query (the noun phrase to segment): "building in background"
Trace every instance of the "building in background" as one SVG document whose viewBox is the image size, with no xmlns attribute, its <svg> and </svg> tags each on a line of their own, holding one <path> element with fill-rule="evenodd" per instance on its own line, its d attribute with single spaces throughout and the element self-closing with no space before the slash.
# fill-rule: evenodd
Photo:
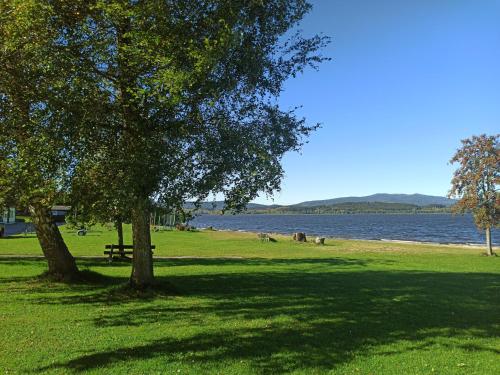
<svg viewBox="0 0 500 375">
<path fill-rule="evenodd" d="M 64 222 L 65 220 L 66 215 L 67 215 L 71 208 L 71 206 L 56 205 L 51 208 L 51 212 L 52 216 L 56 222 Z"/>
<path fill-rule="evenodd" d="M 6 227 L 11 224 L 15 224 L 16 222 L 16 209 L 12 207 L 5 209 L 0 209 L 0 238 L 5 236 L 7 235 L 7 231 Z"/>
<path fill-rule="evenodd" d="M 16 209 L 13 207 L 11 207 L 6 209 L 0 210 L 2 214 L 0 217 L 0 224 L 12 224 L 16 222 Z"/>
</svg>

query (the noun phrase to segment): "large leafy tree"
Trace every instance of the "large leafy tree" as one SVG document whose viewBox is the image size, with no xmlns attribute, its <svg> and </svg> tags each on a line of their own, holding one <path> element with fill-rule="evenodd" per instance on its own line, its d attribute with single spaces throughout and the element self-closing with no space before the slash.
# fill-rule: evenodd
<svg viewBox="0 0 500 375">
<path fill-rule="evenodd" d="M 154 282 L 149 225 L 149 213 L 153 200 L 174 209 L 188 199 L 202 200 L 212 193 L 222 193 L 225 197 L 227 209 L 240 209 L 260 192 L 271 194 L 279 188 L 283 172 L 280 162 L 285 152 L 300 149 L 303 139 L 315 128 L 308 125 L 291 110 L 283 110 L 276 104 L 284 82 L 309 66 L 316 67 L 323 59 L 316 51 L 326 43 L 326 38 L 315 36 L 307 38 L 289 32 L 311 8 L 305 0 L 194 0 L 158 1 L 98 0 L 88 8 L 87 27 L 74 42 L 87 68 L 101 77 L 100 89 L 110 94 L 108 105 L 113 108 L 106 112 L 106 125 L 99 128 L 86 142 L 94 144 L 94 153 L 80 165 L 92 164 L 94 176 L 90 181 L 86 176 L 88 168 L 77 168 L 75 180 L 83 192 L 86 180 L 96 183 L 118 179 L 119 183 L 105 186 L 114 200 L 118 200 L 123 211 L 130 213 L 133 230 L 134 251 L 131 283 L 142 288 Z"/>
<path fill-rule="evenodd" d="M 79 69 L 78 63 L 67 50 L 67 25 L 74 27 L 81 20 L 78 10 L 68 6 L 69 2 L 26 0 L 3 0 L 0 5 L 0 201 L 29 208 L 43 253 L 48 260 L 49 274 L 66 279 L 77 276 L 77 268 L 74 260 L 64 242 L 58 228 L 51 218 L 50 207 L 64 190 L 64 181 L 70 177 L 75 163 L 75 152 L 78 148 L 78 125 L 92 117 L 92 112 L 85 111 L 91 104 L 81 105 L 98 97 L 100 92 L 91 92 L 85 89 L 84 69 Z"/>
<path fill-rule="evenodd" d="M 500 162 L 499 135 L 489 136 L 483 134 L 462 141 L 462 146 L 451 159 L 451 163 L 458 163 L 459 167 L 455 172 L 452 181 L 452 187 L 450 191 L 450 197 L 460 198 L 454 209 L 459 212 L 472 211 L 475 221 L 478 228 L 485 231 L 486 235 L 487 255 L 493 255 L 491 236 L 491 228 L 500 225 L 500 193 L 498 189 L 500 182 Z"/>
</svg>

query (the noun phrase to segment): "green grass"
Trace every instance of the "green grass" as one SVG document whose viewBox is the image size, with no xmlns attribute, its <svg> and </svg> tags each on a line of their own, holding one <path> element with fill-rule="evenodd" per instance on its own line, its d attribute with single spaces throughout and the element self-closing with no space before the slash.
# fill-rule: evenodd
<svg viewBox="0 0 500 375">
<path fill-rule="evenodd" d="M 482 257 L 479 249 L 358 241 L 328 241 L 328 246 L 318 247 L 311 244 L 296 244 L 281 236 L 276 243 L 261 243 L 253 234 L 213 232 L 165 232 L 152 234 L 157 256 L 240 257 L 203 259 L 162 259 L 155 262 L 156 275 L 163 288 L 140 296 L 123 288 L 130 273 L 130 264 L 125 262 L 107 264 L 102 254 L 104 244 L 116 242 L 114 232 L 98 229 L 81 238 L 64 228 L 65 238 L 73 254 L 99 256 L 103 259 L 78 259 L 79 268 L 96 272 L 92 282 L 71 285 L 52 283 L 36 278 L 47 268 L 43 259 L 17 258 L 0 258 L 0 373 L 81 373 L 269 374 L 276 373 L 316 374 L 500 374 L 500 258 Z M 0 255 L 21 255 L 40 254 L 36 238 L 0 239 Z"/>
</svg>

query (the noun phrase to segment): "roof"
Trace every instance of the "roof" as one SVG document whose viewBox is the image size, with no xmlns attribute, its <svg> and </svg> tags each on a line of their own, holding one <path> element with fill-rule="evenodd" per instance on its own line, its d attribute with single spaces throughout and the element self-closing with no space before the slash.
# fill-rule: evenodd
<svg viewBox="0 0 500 375">
<path fill-rule="evenodd" d="M 71 206 L 55 205 L 56 206 L 52 206 L 51 210 L 56 211 L 69 211 L 71 208 Z"/>
</svg>

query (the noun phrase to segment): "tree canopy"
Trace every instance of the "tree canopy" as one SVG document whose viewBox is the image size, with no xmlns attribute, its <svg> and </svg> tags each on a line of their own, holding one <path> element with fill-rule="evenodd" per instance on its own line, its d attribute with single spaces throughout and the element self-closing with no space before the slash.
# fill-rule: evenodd
<svg viewBox="0 0 500 375">
<path fill-rule="evenodd" d="M 143 287 L 153 281 L 149 213 L 152 202 L 175 211 L 187 200 L 200 202 L 212 193 L 225 196 L 226 209 L 240 210 L 261 192 L 271 194 L 279 188 L 283 173 L 281 159 L 286 152 L 299 150 L 305 139 L 316 127 L 296 115 L 295 108 L 280 108 L 278 100 L 285 81 L 310 67 L 315 68 L 326 59 L 318 51 L 328 42 L 328 38 L 316 35 L 306 38 L 295 28 L 311 7 L 306 0 L 176 0 L 154 1 L 106 0 L 79 1 L 9 0 L 1 3 L 0 42 L 0 121 L 3 127 L 0 135 L 1 199 L 19 202 L 38 209 L 39 229 L 50 222 L 49 206 L 62 194 L 85 216 L 104 220 L 129 218 L 133 226 L 134 258 L 131 282 Z M 63 239 L 49 236 L 43 234 L 47 246 Z M 57 237 L 58 230 L 52 226 L 52 234 Z"/>
<path fill-rule="evenodd" d="M 286 79 L 294 76 L 309 66 L 315 68 L 325 59 L 316 52 L 327 42 L 327 38 L 318 36 L 307 38 L 290 32 L 311 7 L 305 0 L 250 1 L 190 0 L 151 2 L 115 1 L 94 1 L 85 8 L 86 23 L 72 34 L 69 43 L 86 70 L 99 80 L 99 88 L 107 99 L 104 107 L 94 109 L 101 114 L 102 124 L 85 138 L 88 150 L 74 171 L 73 186 L 84 192 L 107 191 L 99 195 L 114 197 L 108 203 L 131 213 L 132 226 L 146 228 L 151 200 L 174 209 L 187 200 L 202 200 L 210 194 L 223 193 L 227 208 L 239 210 L 260 192 L 271 194 L 278 189 L 283 175 L 281 159 L 285 152 L 299 149 L 304 139 L 317 125 L 310 126 L 291 109 L 281 110 L 277 100 Z M 136 284 L 148 284 L 152 279 L 150 240 L 144 228 L 141 232 L 134 231 L 134 262 L 146 259 L 148 271 L 142 276 L 131 277 Z M 96 201 L 81 194 L 80 204 Z"/>
</svg>

